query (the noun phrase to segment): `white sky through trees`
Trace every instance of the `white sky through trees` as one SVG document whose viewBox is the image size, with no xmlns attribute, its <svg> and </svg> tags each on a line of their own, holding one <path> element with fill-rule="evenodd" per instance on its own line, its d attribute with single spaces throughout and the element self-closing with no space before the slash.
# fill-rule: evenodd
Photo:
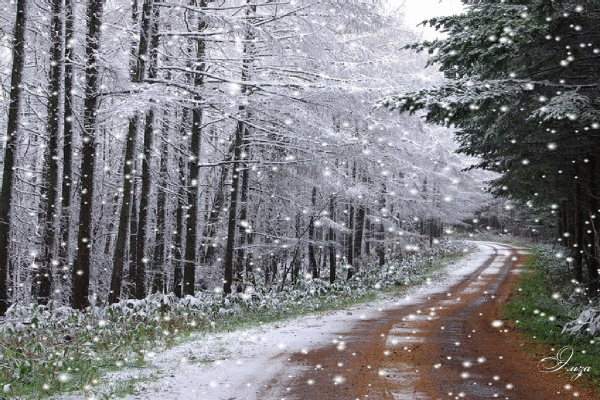
<svg viewBox="0 0 600 400">
<path fill-rule="evenodd" d="M 427 27 L 426 29 L 422 26 L 417 27 L 422 21 L 433 17 L 449 15 L 460 13 L 464 6 L 460 0 L 385 0 L 388 4 L 390 11 L 398 10 L 404 14 L 407 27 L 419 31 L 423 31 L 426 36 L 433 36 L 437 34 L 434 29 Z"/>
</svg>

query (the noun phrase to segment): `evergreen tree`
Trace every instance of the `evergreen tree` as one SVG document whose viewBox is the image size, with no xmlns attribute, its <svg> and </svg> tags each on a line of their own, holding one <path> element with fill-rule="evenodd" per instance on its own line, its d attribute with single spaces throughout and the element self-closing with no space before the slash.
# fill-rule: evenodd
<svg viewBox="0 0 600 400">
<path fill-rule="evenodd" d="M 508 2 L 493 2 L 469 6 L 466 14 L 432 19 L 427 22 L 448 36 L 408 47 L 418 50 L 427 50 L 432 55 L 429 63 L 439 65 L 448 80 L 436 88 L 392 96 L 381 101 L 382 106 L 412 113 L 426 109 L 425 119 L 429 122 L 456 127 L 460 152 L 482 158 L 476 166 L 502 174 L 491 186 L 494 194 L 508 197 L 527 206 L 552 214 L 569 216 L 559 221 L 559 234 L 571 240 L 558 239 L 573 247 L 577 279 L 582 279 L 582 256 L 595 260 L 595 251 L 585 253 L 587 248 L 598 248 L 598 239 L 594 229 L 585 235 L 581 231 L 584 222 L 595 224 L 598 207 L 591 207 L 597 195 L 592 179 L 598 167 L 591 161 L 597 159 L 600 148 L 600 82 L 596 73 L 600 68 L 600 13 L 598 0 L 579 4 L 569 1 L 525 0 Z M 589 267 L 588 281 L 593 294 L 598 290 L 598 267 Z"/>
</svg>

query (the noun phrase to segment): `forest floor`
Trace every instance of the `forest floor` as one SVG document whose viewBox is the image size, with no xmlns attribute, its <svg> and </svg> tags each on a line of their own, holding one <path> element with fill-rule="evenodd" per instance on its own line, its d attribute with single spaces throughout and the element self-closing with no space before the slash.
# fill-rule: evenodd
<svg viewBox="0 0 600 400">
<path fill-rule="evenodd" d="M 125 399 L 279 400 L 382 399 L 390 400 L 429 399 L 491 399 L 544 400 L 573 398 L 596 399 L 598 395 L 578 386 L 574 376 L 539 371 L 538 364 L 541 360 L 525 356 L 522 350 L 529 340 L 501 320 L 500 306 L 508 300 L 527 251 L 508 245 L 493 243 L 479 243 L 479 251 L 446 268 L 445 278 L 375 303 L 284 322 L 267 324 L 249 330 L 206 336 L 155 355 L 144 368 L 120 371 L 107 376 L 105 394 L 118 394 L 120 385 L 135 385 L 135 393 Z M 557 357 L 558 350 L 547 349 L 546 357 Z"/>
</svg>

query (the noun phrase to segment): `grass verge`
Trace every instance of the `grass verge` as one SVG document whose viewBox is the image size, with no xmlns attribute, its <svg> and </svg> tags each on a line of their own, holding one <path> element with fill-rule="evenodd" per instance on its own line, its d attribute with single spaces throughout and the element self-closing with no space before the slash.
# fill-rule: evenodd
<svg viewBox="0 0 600 400">
<path fill-rule="evenodd" d="M 449 251 L 435 253 L 431 256 L 423 256 L 401 268 L 392 264 L 372 273 L 361 274 L 361 281 L 355 280 L 333 287 L 320 283 L 316 286 L 308 281 L 304 287 L 286 292 L 284 297 L 269 298 L 264 307 L 243 302 L 231 303 L 229 309 L 220 308 L 228 299 L 211 306 L 211 314 L 192 312 L 191 308 L 165 305 L 159 301 L 139 301 L 129 304 L 138 311 L 128 311 L 127 307 L 98 314 L 55 310 L 48 317 L 48 310 L 35 306 L 27 310 L 29 317 L 26 323 L 14 323 L 14 327 L 0 336 L 0 400 L 40 399 L 63 393 L 77 393 L 84 397 L 98 397 L 99 389 L 106 384 L 101 378 L 108 373 L 121 370 L 126 367 L 142 367 L 149 353 L 174 346 L 196 338 L 202 334 L 233 331 L 258 326 L 265 323 L 287 320 L 305 315 L 345 308 L 374 301 L 389 296 L 397 296 L 409 288 L 440 277 L 442 267 L 465 256 L 462 246 Z M 113 398 L 132 393 L 137 379 L 126 379 L 101 390 L 100 398 Z M 62 312 L 66 317 L 54 318 Z"/>
<path fill-rule="evenodd" d="M 527 259 L 523 272 L 514 288 L 509 301 L 502 309 L 503 319 L 511 321 L 523 343 L 523 351 L 535 360 L 541 360 L 547 357 L 553 357 L 539 367 L 573 381 L 577 385 L 598 391 L 600 399 L 600 338 L 587 335 L 576 336 L 561 333 L 563 325 L 574 318 L 573 305 L 563 300 L 575 289 L 570 283 L 568 268 L 549 268 L 549 261 L 534 249 Z"/>
</svg>

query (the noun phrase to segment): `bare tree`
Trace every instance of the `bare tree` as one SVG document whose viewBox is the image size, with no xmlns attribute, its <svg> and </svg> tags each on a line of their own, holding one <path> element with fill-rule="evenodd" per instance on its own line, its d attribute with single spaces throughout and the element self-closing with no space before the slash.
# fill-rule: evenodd
<svg viewBox="0 0 600 400">
<path fill-rule="evenodd" d="M 203 112 L 201 103 L 202 99 L 200 91 L 204 84 L 204 73 L 206 70 L 206 43 L 204 38 L 200 36 L 195 39 L 196 49 L 196 60 L 193 70 L 193 86 L 195 91 L 194 100 L 195 105 L 192 110 L 192 118 L 190 154 L 187 190 L 188 207 L 187 216 L 187 227 L 186 231 L 183 280 L 183 293 L 187 295 L 193 295 L 195 291 L 195 281 L 197 250 L 198 198 L 198 174 L 202 129 Z M 207 27 L 206 17 L 201 13 L 198 17 L 197 32 L 202 33 Z M 195 3 L 201 9 L 207 6 L 207 0 L 200 0 Z"/>
<path fill-rule="evenodd" d="M 103 8 L 104 0 L 88 0 L 87 11 L 86 55 L 85 62 L 85 79 L 82 151 L 81 156 L 81 189 L 79 223 L 77 250 L 73 265 L 72 297 L 71 302 L 73 309 L 84 309 L 88 304 L 92 239 L 94 177 L 98 104 L 99 100 L 99 69 L 98 62 L 100 43 Z"/>
<path fill-rule="evenodd" d="M 61 238 L 61 242 L 59 248 L 59 259 L 63 267 L 61 274 L 63 283 L 66 279 L 66 267 L 69 261 L 71 202 L 73 175 L 72 167 L 73 149 L 72 143 L 73 139 L 74 98 L 73 94 L 74 78 L 74 42 L 75 38 L 74 25 L 74 8 L 73 0 L 65 0 L 64 6 L 65 26 L 64 42 L 65 46 L 64 53 L 64 89 L 63 122 L 63 173 L 61 197 L 61 220 L 60 224 Z"/>
<path fill-rule="evenodd" d="M 127 235 L 131 222 L 130 220 L 133 206 L 132 204 L 135 200 L 133 183 L 134 179 L 133 172 L 135 166 L 134 153 L 137 136 L 139 117 L 137 114 L 129 118 L 127 134 L 125 140 L 125 154 L 123 166 L 123 190 L 122 203 L 119 216 L 119 221 L 113 259 L 113 265 L 109 295 L 109 305 L 118 302 L 121 294 L 122 285 L 123 269 L 127 258 L 126 255 Z M 132 82 L 139 83 L 141 77 L 144 77 L 140 73 L 140 65 L 139 52 L 140 43 L 136 43 L 134 39 L 130 49 L 130 78 Z M 135 25 L 138 19 L 138 11 L 137 0 L 132 0 L 132 20 Z"/>
<path fill-rule="evenodd" d="M 50 26 L 50 37 L 51 45 L 50 50 L 49 97 L 47 111 L 47 121 L 46 126 L 48 137 L 48 142 L 44 157 L 44 167 L 40 211 L 43 222 L 42 244 L 38 274 L 39 290 L 37 294 L 38 303 L 47 304 L 51 296 L 54 272 L 53 267 L 58 265 L 56 243 L 57 232 L 55 223 L 57 214 L 58 196 L 59 149 L 58 145 L 60 121 L 60 102 L 62 58 L 63 44 L 61 15 L 63 2 L 59 0 L 51 0 L 52 15 Z"/>
<path fill-rule="evenodd" d="M 138 232 L 136 255 L 135 297 L 142 300 L 146 295 L 146 266 L 148 261 L 145 255 L 145 248 L 149 227 L 148 221 L 150 198 L 151 174 L 150 165 L 153 143 L 155 110 L 151 107 L 146 113 L 143 141 L 142 176 L 142 182 L 140 198 Z M 157 76 L 157 65 L 158 59 L 157 55 L 158 37 L 156 33 L 156 27 L 158 16 L 158 10 L 154 5 L 154 0 L 145 0 L 142 9 L 141 34 L 140 39 L 138 73 L 138 81 L 144 81 L 145 63 L 148 59 L 148 79 L 152 82 Z"/>
<path fill-rule="evenodd" d="M 16 148 L 18 137 L 18 129 L 19 115 L 21 111 L 21 96 L 25 55 L 25 38 L 27 15 L 27 0 L 18 0 L 16 6 L 16 17 L 14 27 L 11 80 L 6 141 L 3 164 L 2 187 L 0 194 L 0 315 L 4 315 L 9 305 L 9 294 L 7 288 L 7 279 L 9 264 L 10 227 L 11 221 L 11 206 L 13 190 L 14 169 Z"/>
<path fill-rule="evenodd" d="M 232 171 L 232 182 L 228 221 L 227 226 L 227 238 L 224 261 L 224 280 L 223 289 L 224 293 L 231 293 L 234 277 L 235 233 L 235 229 L 238 223 L 238 200 L 240 180 L 240 175 L 243 173 L 242 168 L 243 164 L 242 151 L 244 144 L 244 138 L 247 132 L 247 126 L 244 121 L 247 116 L 247 107 L 244 100 L 238 106 L 238 119 L 235 132 Z M 253 34 L 250 26 L 246 25 L 246 29 L 243 46 L 243 53 L 241 79 L 243 83 L 249 80 L 249 69 L 252 62 Z M 256 12 L 256 5 L 250 5 L 252 1 L 248 0 L 246 2 L 249 6 L 246 7 L 245 16 L 247 24 L 250 16 Z M 240 89 L 242 94 L 246 96 L 250 94 L 251 90 L 250 86 L 242 85 Z M 242 206 L 246 209 L 246 203 Z M 248 221 L 242 221 L 245 225 Z"/>
</svg>

